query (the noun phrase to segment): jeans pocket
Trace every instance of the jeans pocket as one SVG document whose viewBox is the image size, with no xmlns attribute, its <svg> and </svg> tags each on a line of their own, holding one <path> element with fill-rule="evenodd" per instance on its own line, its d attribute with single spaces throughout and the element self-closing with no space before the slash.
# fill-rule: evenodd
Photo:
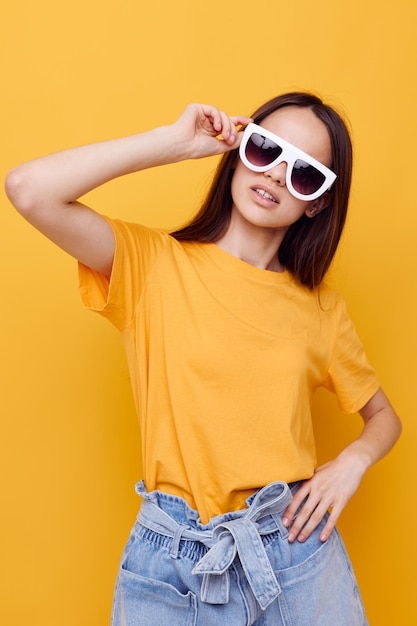
<svg viewBox="0 0 417 626">
<path fill-rule="evenodd" d="M 195 595 L 190 591 L 185 594 L 180 593 L 175 587 L 167 583 L 147 578 L 124 569 L 120 569 L 116 595 L 114 602 L 112 626 L 172 626 L 176 624 L 187 626 L 195 626 L 197 617 L 197 603 Z"/>
<path fill-rule="evenodd" d="M 335 529 L 327 541 L 307 554 L 309 539 L 302 545 L 306 550 L 305 560 L 291 567 L 275 571 L 283 592 L 279 596 L 280 608 L 284 623 L 293 626 L 343 626 L 367 626 L 364 610 L 352 568 L 339 535 Z"/>
<path fill-rule="evenodd" d="M 122 558 L 116 585 L 114 600 L 111 626 L 174 626 L 178 624 L 186 626 L 195 626 L 197 618 L 197 598 L 179 572 L 179 562 L 170 557 L 168 551 L 160 546 L 161 537 L 150 533 L 147 540 L 143 540 L 141 527 L 136 524 L 126 545 Z"/>
</svg>

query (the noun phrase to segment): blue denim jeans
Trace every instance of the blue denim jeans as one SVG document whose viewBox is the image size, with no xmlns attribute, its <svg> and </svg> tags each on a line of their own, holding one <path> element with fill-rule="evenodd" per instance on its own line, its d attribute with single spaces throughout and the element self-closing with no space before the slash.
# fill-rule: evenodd
<svg viewBox="0 0 417 626">
<path fill-rule="evenodd" d="M 279 482 L 271 483 L 251 496 L 245 509 L 212 518 L 207 525 L 200 524 L 198 514 L 183 499 L 157 491 L 148 493 L 141 481 L 136 487 L 143 500 L 139 515 L 123 554 L 116 586 L 113 608 L 112 626 L 264 626 L 368 626 L 354 574 L 341 539 L 336 529 L 324 544 L 319 538 L 325 519 L 305 543 L 288 543 L 288 531 L 282 523 L 282 515 L 298 486 Z"/>
</svg>

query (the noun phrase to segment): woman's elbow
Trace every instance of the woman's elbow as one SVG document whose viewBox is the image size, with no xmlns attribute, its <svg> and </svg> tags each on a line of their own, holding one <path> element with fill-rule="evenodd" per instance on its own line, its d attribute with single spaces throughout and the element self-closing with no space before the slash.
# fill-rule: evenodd
<svg viewBox="0 0 417 626">
<path fill-rule="evenodd" d="M 28 172 L 26 172 L 24 167 L 18 166 L 10 171 L 7 175 L 5 181 L 5 190 L 9 199 L 13 205 L 21 214 L 25 214 L 31 212 L 35 206 L 35 193 Z"/>
</svg>

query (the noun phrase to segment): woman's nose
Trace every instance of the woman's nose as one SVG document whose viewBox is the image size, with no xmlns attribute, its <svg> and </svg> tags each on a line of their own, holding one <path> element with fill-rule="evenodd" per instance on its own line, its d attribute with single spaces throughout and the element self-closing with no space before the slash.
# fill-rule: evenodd
<svg viewBox="0 0 417 626">
<path fill-rule="evenodd" d="M 286 179 L 287 168 L 287 164 L 284 160 L 272 168 L 264 172 L 264 175 L 272 180 L 281 186 L 285 185 Z"/>
</svg>

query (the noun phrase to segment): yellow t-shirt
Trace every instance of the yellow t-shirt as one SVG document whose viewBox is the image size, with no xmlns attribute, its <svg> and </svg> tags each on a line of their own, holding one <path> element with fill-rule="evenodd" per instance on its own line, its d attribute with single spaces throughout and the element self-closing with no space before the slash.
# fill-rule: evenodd
<svg viewBox="0 0 417 626">
<path fill-rule="evenodd" d="M 310 477 L 315 469 L 316 457 L 311 418 L 311 399 L 316 388 L 323 386 L 336 393 L 342 410 L 350 414 L 363 407 L 380 385 L 368 362 L 341 298 L 324 284 L 314 292 L 299 285 L 288 272 L 278 273 L 257 268 L 225 252 L 214 244 L 179 242 L 164 232 L 116 220 L 109 220 L 116 238 L 116 251 L 110 283 L 100 274 L 80 264 L 80 288 L 84 304 L 109 319 L 121 332 L 126 350 L 134 396 L 141 426 L 144 478 L 148 490 L 158 489 L 185 498 L 205 522 L 212 516 L 243 507 L 246 499 L 253 491 L 275 480 L 290 482 Z"/>
</svg>

